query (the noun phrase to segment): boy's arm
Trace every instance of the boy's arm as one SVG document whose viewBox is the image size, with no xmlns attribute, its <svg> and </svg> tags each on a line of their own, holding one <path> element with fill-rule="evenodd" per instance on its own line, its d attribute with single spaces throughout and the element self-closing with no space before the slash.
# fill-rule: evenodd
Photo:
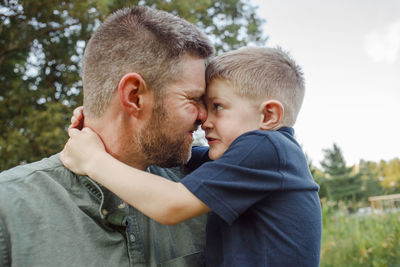
<svg viewBox="0 0 400 267">
<path fill-rule="evenodd" d="M 116 194 L 122 199 L 130 204 L 152 219 L 160 223 L 169 225 L 178 223 L 210 211 L 207 206 L 180 183 L 174 182 L 153 174 L 133 168 L 117 160 L 107 153 L 98 136 L 92 130 L 86 129 L 81 131 L 75 129 L 70 133 L 71 137 L 61 154 L 60 157 L 65 166 L 75 172 L 81 174 L 85 174 L 103 185 Z"/>
<path fill-rule="evenodd" d="M 130 204 L 152 219 L 160 223 L 169 225 L 178 223 L 210 211 L 210 209 L 184 186 L 180 183 L 174 182 L 153 174 L 133 168 L 117 160 L 107 153 L 104 152 L 97 156 L 97 164 L 88 171 L 88 175 L 115 193 L 122 199 Z"/>
</svg>

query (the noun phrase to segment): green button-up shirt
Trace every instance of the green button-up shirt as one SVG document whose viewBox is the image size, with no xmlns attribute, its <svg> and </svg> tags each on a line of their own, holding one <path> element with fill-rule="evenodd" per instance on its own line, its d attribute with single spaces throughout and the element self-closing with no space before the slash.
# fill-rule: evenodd
<svg viewBox="0 0 400 267">
<path fill-rule="evenodd" d="M 65 266 L 103 266 L 107 267 L 118 266 L 204 266 L 203 253 L 205 238 L 205 216 L 199 217 L 174 226 L 161 225 L 147 217 L 132 207 L 123 204 L 119 198 L 87 177 L 76 175 L 64 167 L 60 161 L 58 155 L 53 156 L 34 163 L 20 166 L 0 173 L 0 266 L 54 266 L 58 267 Z M 150 166 L 150 171 L 176 181 L 182 177 L 183 173 L 176 169 L 164 169 Z"/>
</svg>

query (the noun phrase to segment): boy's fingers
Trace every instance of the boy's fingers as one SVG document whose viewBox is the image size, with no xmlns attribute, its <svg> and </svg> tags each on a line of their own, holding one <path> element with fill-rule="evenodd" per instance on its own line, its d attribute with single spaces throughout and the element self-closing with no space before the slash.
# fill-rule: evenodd
<svg viewBox="0 0 400 267">
<path fill-rule="evenodd" d="M 82 132 L 89 133 L 90 134 L 95 133 L 88 127 L 84 127 L 82 130 Z"/>
<path fill-rule="evenodd" d="M 68 127 L 72 128 L 71 127 L 79 129 L 82 129 L 83 125 L 84 117 L 83 111 L 83 107 L 81 105 L 73 110 L 73 115 L 71 118 L 71 125 Z"/>
<path fill-rule="evenodd" d="M 71 125 L 72 127 L 76 126 L 76 124 L 77 120 L 75 116 L 71 117 Z"/>
<path fill-rule="evenodd" d="M 74 128 L 73 129 L 72 127 L 68 129 L 68 134 L 71 138 L 72 137 L 78 133 L 80 131 L 78 129 Z"/>
<path fill-rule="evenodd" d="M 83 106 L 78 106 L 80 107 L 75 108 L 73 112 L 74 116 L 78 117 L 76 118 L 81 118 L 83 115 Z"/>
</svg>

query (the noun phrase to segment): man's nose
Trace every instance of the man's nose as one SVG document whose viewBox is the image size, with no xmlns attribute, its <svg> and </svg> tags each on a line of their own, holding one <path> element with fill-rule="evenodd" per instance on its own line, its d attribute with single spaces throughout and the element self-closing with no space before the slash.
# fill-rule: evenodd
<svg viewBox="0 0 400 267">
<path fill-rule="evenodd" d="M 207 118 L 207 111 L 204 104 L 203 103 L 199 103 L 197 107 L 198 108 L 198 112 L 197 121 L 200 123 L 198 124 L 203 124 Z"/>
</svg>

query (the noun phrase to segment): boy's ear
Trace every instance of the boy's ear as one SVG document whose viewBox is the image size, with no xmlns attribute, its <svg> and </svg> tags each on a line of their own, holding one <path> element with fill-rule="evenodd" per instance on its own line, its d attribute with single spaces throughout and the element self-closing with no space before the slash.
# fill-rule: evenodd
<svg viewBox="0 0 400 267">
<path fill-rule="evenodd" d="M 259 128 L 262 130 L 274 130 L 279 128 L 284 115 L 284 109 L 283 105 L 280 101 L 274 100 L 269 100 L 261 103 L 260 107 L 261 115 L 260 123 Z"/>
<path fill-rule="evenodd" d="M 147 89 L 146 85 L 142 77 L 137 73 L 126 73 L 121 79 L 118 86 L 118 91 L 120 102 L 123 107 L 127 112 L 136 117 L 138 116 L 140 111 L 143 109 L 143 95 Z"/>
</svg>

